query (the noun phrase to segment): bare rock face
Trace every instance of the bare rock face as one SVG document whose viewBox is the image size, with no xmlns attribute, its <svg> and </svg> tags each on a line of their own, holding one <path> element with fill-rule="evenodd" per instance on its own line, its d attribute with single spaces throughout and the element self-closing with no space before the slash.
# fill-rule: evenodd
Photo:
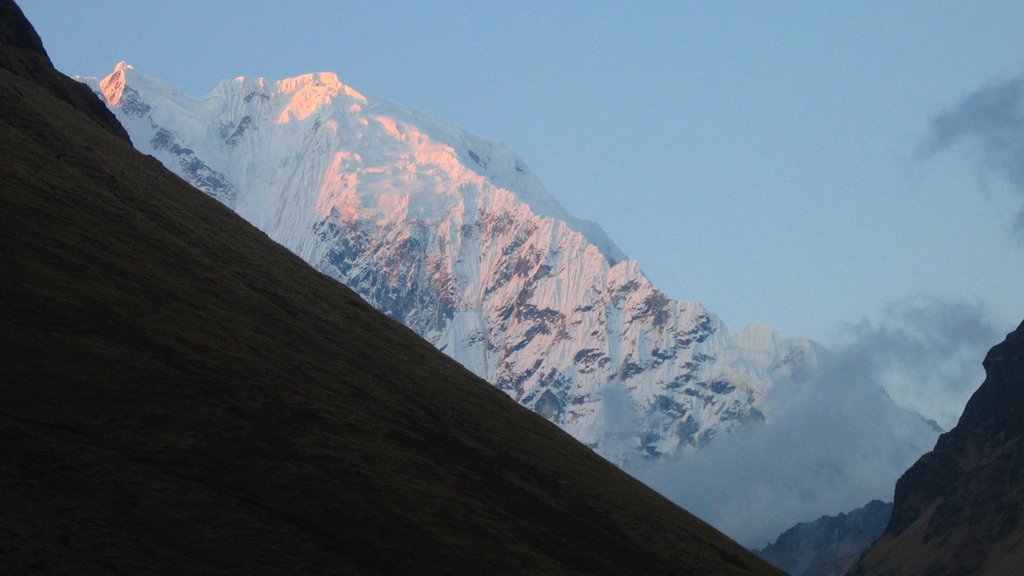
<svg viewBox="0 0 1024 576">
<path fill-rule="evenodd" d="M 956 427 L 939 438 L 934 450 L 926 454 L 900 478 L 897 484 L 892 518 L 882 538 L 866 551 L 851 574 L 860 575 L 904 574 L 913 575 L 1019 574 L 1024 562 L 1024 408 L 1024 323 L 991 350 L 984 360 L 986 379 L 969 401 Z"/>
</svg>

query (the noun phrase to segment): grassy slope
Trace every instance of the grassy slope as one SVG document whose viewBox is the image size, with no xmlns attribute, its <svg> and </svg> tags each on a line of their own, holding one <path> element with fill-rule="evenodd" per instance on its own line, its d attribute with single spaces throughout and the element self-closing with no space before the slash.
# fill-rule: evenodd
<svg viewBox="0 0 1024 576">
<path fill-rule="evenodd" d="M 0 409 L 0 566 L 11 573 L 196 574 L 360 573 L 763 574 L 777 573 L 717 532 L 634 480 L 445 357 L 404 328 L 374 311 L 353 292 L 314 271 L 226 209 L 190 187 L 51 91 L 0 68 Z"/>
</svg>

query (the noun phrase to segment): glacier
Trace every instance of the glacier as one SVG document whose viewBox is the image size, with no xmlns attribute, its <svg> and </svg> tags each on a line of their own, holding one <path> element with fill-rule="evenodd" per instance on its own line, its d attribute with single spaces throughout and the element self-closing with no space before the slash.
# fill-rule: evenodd
<svg viewBox="0 0 1024 576">
<path fill-rule="evenodd" d="M 228 207 L 324 273 L 348 285 L 378 309 L 406 325 L 460 363 L 612 461 L 667 489 L 686 483 L 686 467 L 674 465 L 774 426 L 801 434 L 835 436 L 827 421 L 802 433 L 797 426 L 806 413 L 792 408 L 813 397 L 824 406 L 846 406 L 836 417 L 873 423 L 857 428 L 857 443 L 887 445 L 876 491 L 890 489 L 896 476 L 934 443 L 937 432 L 918 415 L 897 407 L 879 386 L 857 387 L 871 413 L 859 414 L 847 391 L 858 383 L 823 386 L 827 352 L 808 339 L 784 337 L 763 323 L 732 331 L 697 301 L 673 300 L 659 290 L 596 224 L 570 216 L 519 156 L 503 146 L 385 100 L 365 96 L 327 71 L 276 81 L 242 77 L 222 82 L 206 96 L 192 97 L 121 62 L 106 78 L 83 78 L 117 115 L 137 148 Z M 828 445 L 833 460 L 872 459 L 871 450 L 844 452 L 841 437 Z M 802 464 L 811 466 L 825 456 L 815 453 Z"/>
</svg>

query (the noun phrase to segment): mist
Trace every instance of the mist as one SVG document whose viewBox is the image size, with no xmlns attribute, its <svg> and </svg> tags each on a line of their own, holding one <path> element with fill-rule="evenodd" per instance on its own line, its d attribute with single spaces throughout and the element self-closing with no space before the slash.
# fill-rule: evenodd
<svg viewBox="0 0 1024 576">
<path fill-rule="evenodd" d="M 892 500 L 896 480 L 918 457 L 932 448 L 941 429 L 954 425 L 966 401 L 984 378 L 981 362 L 985 352 L 1001 338 L 980 305 L 919 295 L 886 305 L 879 320 L 864 319 L 844 328 L 845 341 L 829 350 L 818 348 L 819 364 L 813 380 L 802 386 L 773 390 L 766 401 L 766 422 L 717 437 L 706 449 L 680 454 L 665 462 L 643 462 L 626 467 L 632 474 L 748 547 L 762 547 L 794 524 L 855 509 L 874 499 Z"/>
<path fill-rule="evenodd" d="M 948 430 L 955 425 L 968 399 L 984 378 L 982 363 L 985 353 L 1003 337 L 983 305 L 962 300 L 944 299 L 926 295 L 916 295 L 891 303 L 884 308 L 880 320 L 873 321 L 866 318 L 843 328 L 845 341 L 834 353 L 865 381 L 872 381 L 883 387 L 899 405 L 917 412 Z"/>
</svg>

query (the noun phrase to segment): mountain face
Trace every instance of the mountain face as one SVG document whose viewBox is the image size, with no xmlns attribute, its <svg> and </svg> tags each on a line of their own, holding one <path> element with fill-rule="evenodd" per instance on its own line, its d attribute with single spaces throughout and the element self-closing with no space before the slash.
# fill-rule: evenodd
<svg viewBox="0 0 1024 576">
<path fill-rule="evenodd" d="M 851 575 L 901 574 L 910 575 L 1018 575 L 1024 563 L 1024 438 L 1024 334 L 1023 322 L 1005 341 L 992 348 L 984 360 L 986 379 L 969 401 L 956 427 L 940 437 L 933 451 L 926 454 L 901 477 L 896 486 L 893 514 L 883 536 L 863 554 Z"/>
<path fill-rule="evenodd" d="M 861 553 L 883 533 L 890 518 L 893 504 L 876 500 L 851 512 L 834 516 L 824 516 L 812 522 L 801 523 L 786 531 L 772 544 L 757 552 L 760 556 L 793 576 L 842 576 L 857 560 Z"/>
<path fill-rule="evenodd" d="M 704 445 L 717 433 L 762 420 L 764 398 L 775 387 L 798 382 L 815 364 L 815 348 L 806 340 L 783 338 L 762 324 L 733 333 L 697 302 L 673 301 L 656 289 L 595 224 L 572 219 L 517 156 L 503 147 L 384 101 L 364 96 L 329 73 L 310 74 L 277 82 L 242 78 L 225 82 L 204 98 L 190 98 L 122 63 L 106 79 L 91 81 L 129 131 L 136 146 L 236 212 L 321 271 L 345 283 L 384 313 L 404 324 L 481 377 L 616 462 L 667 454 Z"/>
<path fill-rule="evenodd" d="M 4 271 L 0 276 L 0 562 L 5 574 L 673 574 L 775 574 L 779 573 L 450 360 L 405 327 L 383 316 L 342 285 L 324 276 L 226 209 L 137 152 L 111 128 L 102 108 L 63 98 L 62 76 L 49 70 L 58 87 L 5 65 L 16 47 L 8 36 L 34 32 L 14 4 L 0 0 L 0 234 Z M 46 57 L 41 46 L 15 56 Z"/>
</svg>

